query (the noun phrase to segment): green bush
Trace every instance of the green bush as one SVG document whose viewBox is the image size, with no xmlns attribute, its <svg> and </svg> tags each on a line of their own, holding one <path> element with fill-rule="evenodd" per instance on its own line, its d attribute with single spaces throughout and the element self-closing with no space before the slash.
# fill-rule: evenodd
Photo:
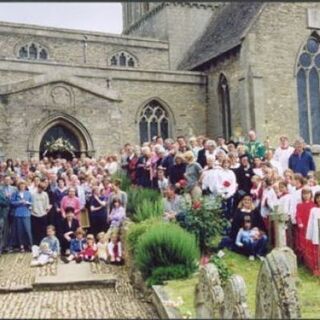
<svg viewBox="0 0 320 320">
<path fill-rule="evenodd" d="M 156 200 L 157 201 L 153 201 L 146 199 L 144 199 L 137 207 L 135 212 L 132 217 L 133 221 L 137 222 L 141 222 L 150 218 L 160 217 L 163 216 L 164 210 L 163 202 L 162 199 Z"/>
<path fill-rule="evenodd" d="M 223 233 L 224 229 L 228 226 L 228 222 L 223 216 L 221 208 L 221 200 L 218 198 L 214 199 L 206 196 L 196 200 L 192 203 L 186 202 L 183 211 L 185 215 L 184 219 L 179 220 L 180 225 L 188 231 L 194 234 L 198 240 L 201 252 L 205 253 L 207 249 L 210 248 L 212 240 Z"/>
<path fill-rule="evenodd" d="M 187 277 L 195 271 L 199 257 L 199 251 L 195 237 L 195 236 L 183 230 L 182 228 L 175 224 L 167 223 L 163 222 L 153 226 L 140 237 L 135 252 L 135 262 L 145 278 L 154 284 L 157 281 L 163 282 L 161 281 L 172 279 L 173 276 L 182 277 Z M 175 266 L 181 266 L 172 269 Z M 156 269 L 161 268 L 160 271 Z M 183 268 L 183 273 L 181 270 Z"/>
<path fill-rule="evenodd" d="M 136 212 L 138 207 L 145 199 L 151 201 L 151 202 L 155 202 L 161 199 L 161 193 L 156 190 L 145 188 L 143 188 L 132 186 L 127 190 L 128 198 L 127 211 L 132 214 Z"/>
<path fill-rule="evenodd" d="M 138 241 L 143 234 L 154 225 L 158 223 L 161 223 L 161 220 L 156 218 L 152 218 L 141 222 L 142 223 L 133 223 L 129 228 L 127 235 L 126 242 L 128 246 L 128 249 L 133 253 L 134 253 L 137 247 L 137 245 Z"/>
<path fill-rule="evenodd" d="M 119 170 L 114 174 L 111 176 L 112 180 L 119 179 L 121 182 L 120 189 L 126 192 L 128 191 L 132 184 L 130 179 L 127 174 L 120 170 Z"/>
<path fill-rule="evenodd" d="M 146 281 L 148 286 L 163 284 L 164 282 L 165 281 L 177 279 L 182 279 L 187 278 L 190 274 L 189 270 L 183 265 L 172 265 L 174 266 L 163 267 L 159 267 L 153 270 L 151 275 Z"/>
</svg>

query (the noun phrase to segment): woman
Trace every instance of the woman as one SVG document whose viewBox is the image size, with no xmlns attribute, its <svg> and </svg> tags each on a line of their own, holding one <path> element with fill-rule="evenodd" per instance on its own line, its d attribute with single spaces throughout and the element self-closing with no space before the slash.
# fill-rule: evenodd
<svg viewBox="0 0 320 320">
<path fill-rule="evenodd" d="M 170 168 L 169 173 L 169 180 L 172 185 L 174 185 L 184 178 L 184 174 L 186 169 L 186 165 L 183 158 L 182 154 L 177 154 L 174 159 L 174 165 Z"/>
<path fill-rule="evenodd" d="M 60 207 L 61 211 L 62 217 L 65 218 L 65 211 L 67 207 L 72 207 L 74 210 L 75 217 L 79 222 L 80 220 L 80 211 L 81 207 L 79 198 L 77 197 L 76 196 L 76 190 L 74 187 L 70 187 L 68 191 L 68 194 L 62 198 Z"/>
<path fill-rule="evenodd" d="M 25 252 L 26 249 L 31 250 L 32 243 L 31 222 L 31 217 L 32 197 L 30 192 L 26 190 L 26 184 L 23 180 L 18 183 L 18 189 L 12 196 L 11 200 L 11 204 L 14 209 L 14 217 L 12 237 L 10 243 L 10 247 L 19 247 L 21 252 Z"/>
<path fill-rule="evenodd" d="M 64 179 L 60 177 L 57 182 L 58 184 L 53 193 L 53 197 L 54 217 L 54 225 L 59 229 L 61 221 L 62 221 L 61 204 L 63 197 L 67 195 L 67 190 Z"/>
<path fill-rule="evenodd" d="M 224 159 L 221 165 L 221 169 L 218 169 L 215 177 L 217 194 L 221 196 L 223 200 L 222 201 L 222 207 L 224 214 L 225 218 L 229 220 L 232 218 L 234 198 L 237 188 L 237 183 L 235 173 L 230 169 L 231 163 L 229 159 Z"/>
<path fill-rule="evenodd" d="M 92 196 L 89 203 L 90 203 L 90 225 L 91 231 L 89 232 L 93 234 L 96 236 L 99 232 L 103 232 L 106 230 L 107 226 L 107 213 L 106 204 L 107 206 L 106 197 L 102 194 L 101 190 L 102 191 L 98 186 L 94 186 L 92 190 Z"/>
<path fill-rule="evenodd" d="M 185 177 L 187 181 L 186 190 L 186 191 L 190 193 L 193 199 L 199 198 L 202 194 L 202 190 L 199 186 L 199 180 L 201 176 L 202 170 L 202 168 L 199 163 L 196 162 L 193 154 L 192 151 L 188 151 L 184 153 L 184 158 L 187 164 L 186 168 Z"/>
<path fill-rule="evenodd" d="M 268 237 L 267 239 L 265 226 L 259 211 L 255 207 L 252 200 L 252 196 L 245 194 L 239 203 L 237 210 L 235 211 L 231 227 L 230 237 L 233 242 L 233 249 L 241 253 L 246 254 L 248 250 L 245 246 L 240 248 L 235 245 L 235 243 L 239 230 L 244 226 L 244 222 L 250 221 L 252 228 L 258 228 L 262 234 L 261 238 L 259 240 L 255 249 L 257 253 L 257 251 L 265 253 Z"/>
</svg>

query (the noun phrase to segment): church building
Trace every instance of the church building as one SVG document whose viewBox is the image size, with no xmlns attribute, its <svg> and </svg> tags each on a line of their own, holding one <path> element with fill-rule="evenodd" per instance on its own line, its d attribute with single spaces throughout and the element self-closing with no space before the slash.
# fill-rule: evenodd
<svg viewBox="0 0 320 320">
<path fill-rule="evenodd" d="M 127 142 L 140 144 L 157 135 L 174 138 L 180 135 L 190 136 L 204 134 L 214 138 L 220 135 L 241 141 L 249 129 L 256 129 L 260 140 L 269 139 L 272 145 L 276 143 L 280 134 L 286 133 L 290 137 L 302 136 L 309 145 L 320 144 L 320 93 L 319 88 L 320 52 L 320 3 L 204 2 L 127 2 L 122 4 L 124 29 L 121 35 L 38 26 L 4 22 L 0 22 L 0 159 L 11 158 L 27 159 L 44 155 L 49 144 L 61 138 L 71 144 L 76 155 L 98 156 L 117 151 Z"/>
</svg>

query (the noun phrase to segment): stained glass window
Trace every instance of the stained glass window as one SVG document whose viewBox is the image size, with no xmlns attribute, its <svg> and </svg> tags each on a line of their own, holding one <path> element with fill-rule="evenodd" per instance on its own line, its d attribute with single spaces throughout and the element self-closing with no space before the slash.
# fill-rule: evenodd
<svg viewBox="0 0 320 320">
<path fill-rule="evenodd" d="M 232 134 L 231 113 L 230 101 L 229 88 L 228 82 L 226 78 L 222 73 L 220 76 L 218 87 L 218 92 L 220 104 L 220 109 L 222 117 L 222 127 L 223 135 L 226 139 L 230 138 Z"/>
<path fill-rule="evenodd" d="M 319 93 L 320 85 L 319 77 L 320 65 L 320 42 L 317 35 L 311 35 L 303 48 L 298 60 L 297 81 L 298 104 L 299 116 L 299 124 L 300 134 L 308 144 L 320 144 L 320 91 Z"/>
<path fill-rule="evenodd" d="M 145 142 L 149 141 L 155 136 L 160 136 L 165 139 L 170 136 L 170 121 L 168 112 L 164 108 L 158 101 L 152 100 L 145 106 L 141 112 L 140 117 L 139 123 L 140 139 L 141 144 Z"/>
</svg>

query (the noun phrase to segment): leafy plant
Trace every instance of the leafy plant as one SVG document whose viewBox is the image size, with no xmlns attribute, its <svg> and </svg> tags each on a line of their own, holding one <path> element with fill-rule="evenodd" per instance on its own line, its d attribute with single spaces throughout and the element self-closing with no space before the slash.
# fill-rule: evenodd
<svg viewBox="0 0 320 320">
<path fill-rule="evenodd" d="M 117 172 L 112 175 L 112 180 L 120 179 L 119 180 L 121 181 L 120 188 L 122 190 L 126 192 L 127 192 L 132 184 L 130 179 L 123 171 L 119 170 Z"/>
<path fill-rule="evenodd" d="M 139 223 L 135 223 L 131 225 L 128 231 L 126 241 L 129 250 L 133 253 L 134 253 L 137 247 L 137 244 L 141 236 L 154 225 L 162 222 L 161 221 L 161 220 L 157 218 L 152 218 L 143 221 Z"/>
<path fill-rule="evenodd" d="M 228 279 L 232 274 L 232 273 L 225 262 L 222 259 L 215 255 L 211 257 L 210 262 L 212 262 L 217 267 L 220 278 L 222 285 L 224 285 Z"/>
<path fill-rule="evenodd" d="M 145 278 L 150 279 L 150 283 L 156 283 L 156 281 L 162 281 L 170 279 L 174 276 L 182 277 L 186 277 L 195 271 L 199 257 L 199 251 L 195 237 L 195 236 L 187 232 L 177 225 L 176 224 L 166 223 L 163 222 L 153 226 L 141 236 L 137 244 L 137 247 L 135 251 L 135 261 L 138 267 L 143 274 Z M 181 266 L 173 271 L 167 268 L 174 266 Z M 181 271 L 181 267 L 185 268 L 183 272 Z M 156 271 L 156 269 L 162 267 L 162 269 Z"/>
<path fill-rule="evenodd" d="M 161 194 L 156 190 L 146 188 L 142 188 L 133 186 L 130 186 L 127 192 L 128 196 L 127 212 L 128 211 L 132 214 L 136 212 L 139 205 L 140 204 L 146 199 L 152 202 L 159 201 L 157 200 L 161 199 Z"/>
<path fill-rule="evenodd" d="M 205 252 L 209 248 L 213 238 L 223 233 L 224 229 L 228 226 L 228 222 L 223 216 L 221 208 L 221 200 L 218 198 L 212 198 L 208 196 L 205 196 L 201 198 L 196 200 L 192 203 L 185 202 L 185 205 L 183 211 L 185 215 L 184 219 L 179 220 L 179 224 L 184 228 L 195 235 L 199 243 L 200 248 L 201 252 Z"/>
<path fill-rule="evenodd" d="M 137 207 L 135 212 L 132 217 L 135 222 L 140 222 L 150 218 L 160 217 L 162 216 L 164 212 L 164 208 L 162 199 L 154 201 L 151 201 L 147 199 L 144 199 Z"/>
<path fill-rule="evenodd" d="M 187 278 L 190 274 L 189 270 L 183 265 L 172 265 L 174 266 L 161 267 L 155 268 L 152 272 L 151 276 L 146 281 L 148 286 L 150 286 L 158 284 L 162 284 L 165 282 L 164 281 L 176 279 L 180 279 Z"/>
</svg>

